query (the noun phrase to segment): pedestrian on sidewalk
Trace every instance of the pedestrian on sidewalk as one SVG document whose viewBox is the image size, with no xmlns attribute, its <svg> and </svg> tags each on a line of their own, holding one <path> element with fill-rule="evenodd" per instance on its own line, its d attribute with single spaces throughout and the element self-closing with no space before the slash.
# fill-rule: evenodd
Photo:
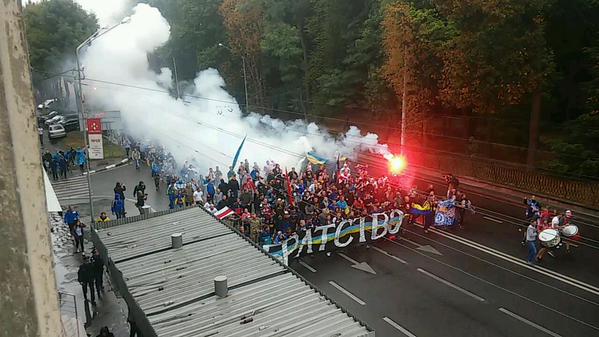
<svg viewBox="0 0 599 337">
<path fill-rule="evenodd" d="M 84 229 L 85 225 L 80 222 L 80 220 L 77 220 L 77 222 L 74 227 L 73 234 L 75 241 L 75 253 L 77 253 L 79 248 L 81 249 L 80 252 L 83 253 L 84 251 Z"/>
<path fill-rule="evenodd" d="M 137 189 L 137 185 L 136 188 L 136 200 L 137 198 L 136 206 L 138 209 L 141 216 L 143 213 L 143 208 L 145 204 L 145 200 L 147 199 L 147 193 L 146 195 L 143 191 L 145 190 L 145 186 L 144 185 L 144 189 Z"/>
<path fill-rule="evenodd" d="M 526 238 L 528 249 L 528 256 L 527 260 L 529 264 L 533 264 L 536 262 L 537 250 L 536 242 L 537 234 L 537 224 L 536 220 L 534 220 L 529 222 L 526 233 Z"/>
<path fill-rule="evenodd" d="M 78 212 L 74 210 L 73 206 L 68 206 L 68 208 L 64 215 L 64 222 L 69 228 L 69 233 L 73 233 L 75 226 L 75 225 L 80 218 L 80 216 Z"/>
<path fill-rule="evenodd" d="M 127 322 L 129 323 L 130 327 L 130 337 L 133 337 L 140 336 L 140 332 L 139 331 L 132 313 L 130 309 L 128 307 L 128 313 Z"/>
<path fill-rule="evenodd" d="M 185 199 L 185 206 L 188 207 L 192 205 L 194 200 L 194 195 L 193 188 L 191 183 L 187 183 L 184 191 Z"/>
<path fill-rule="evenodd" d="M 66 179 L 67 179 L 67 170 L 68 164 L 67 160 L 63 151 L 59 151 L 59 167 L 60 177 Z"/>
<path fill-rule="evenodd" d="M 92 305 L 96 305 L 95 299 L 94 286 L 94 282 L 92 266 L 87 255 L 83 255 L 83 262 L 80 266 L 78 270 L 78 282 L 81 284 L 85 302 L 89 301 L 88 296 L 88 288 L 90 291 L 90 297 Z"/>
<path fill-rule="evenodd" d="M 44 135 L 44 129 L 42 127 L 38 127 L 38 132 L 41 146 L 43 147 L 44 143 L 43 141 Z"/>
<path fill-rule="evenodd" d="M 46 170 L 47 171 L 51 170 L 52 160 L 52 154 L 48 151 L 46 150 L 42 158 L 43 160 L 44 167 Z"/>
<path fill-rule="evenodd" d="M 87 163 L 87 157 L 85 151 L 85 149 L 78 148 L 76 154 L 76 160 L 81 172 L 83 173 L 84 171 L 84 169 Z"/>
<path fill-rule="evenodd" d="M 131 158 L 130 156 L 131 144 L 127 137 L 126 139 L 125 137 L 124 142 L 124 146 L 126 153 L 127 158 Z"/>
<path fill-rule="evenodd" d="M 106 326 L 105 326 L 100 330 L 100 334 L 95 337 L 114 337 L 114 334 L 111 332 L 110 332 L 108 327 Z"/>
<path fill-rule="evenodd" d="M 115 214 L 116 218 L 119 219 L 124 218 L 126 214 L 124 201 L 125 200 L 121 199 L 120 194 L 115 194 L 115 199 L 113 202 L 111 210 L 113 214 Z"/>
<path fill-rule="evenodd" d="M 177 197 L 177 193 L 176 188 L 174 182 L 170 184 L 167 189 L 167 195 L 169 199 L 169 209 L 174 209 L 175 207 L 175 202 Z"/>
<path fill-rule="evenodd" d="M 133 196 L 136 197 L 137 197 L 137 192 L 140 191 L 143 193 L 141 194 L 145 194 L 145 189 L 146 187 L 144 182 L 142 181 L 141 181 L 134 187 Z"/>
<path fill-rule="evenodd" d="M 160 183 L 160 173 L 156 173 L 158 174 L 154 175 L 154 182 L 156 189 L 156 191 L 159 191 Z"/>
<path fill-rule="evenodd" d="M 126 187 L 125 185 L 120 183 L 121 182 L 116 182 L 116 184 L 114 190 L 115 195 L 117 195 L 118 194 L 121 200 L 125 200 L 125 196 L 124 191 L 126 191 Z"/>
<path fill-rule="evenodd" d="M 58 180 L 59 162 L 58 152 L 57 154 L 52 155 L 52 160 L 50 164 L 53 180 Z"/>
<path fill-rule="evenodd" d="M 77 154 L 76 150 L 72 147 L 71 146 L 68 152 L 68 157 L 70 164 L 70 166 L 75 166 L 75 162 Z"/>
<path fill-rule="evenodd" d="M 140 152 L 137 148 L 134 148 L 131 152 L 131 157 L 135 164 L 135 168 L 138 169 L 140 168 L 141 153 Z"/>
<path fill-rule="evenodd" d="M 92 269 L 95 286 L 99 298 L 100 300 L 104 291 L 103 280 L 104 266 L 104 262 L 98 250 L 95 247 L 92 251 Z"/>
</svg>

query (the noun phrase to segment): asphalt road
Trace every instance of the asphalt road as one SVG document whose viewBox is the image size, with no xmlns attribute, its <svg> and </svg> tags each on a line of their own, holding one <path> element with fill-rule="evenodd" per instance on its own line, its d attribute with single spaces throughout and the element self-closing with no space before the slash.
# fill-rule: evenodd
<svg viewBox="0 0 599 337">
<path fill-rule="evenodd" d="M 520 245 L 520 234 L 513 223 L 522 215 L 522 208 L 517 205 L 470 194 L 473 204 L 497 213 L 482 212 L 469 217 L 463 230 L 449 231 L 435 230 L 425 235 L 419 226 L 406 227 L 400 239 L 393 241 L 386 239 L 376 242 L 372 247 L 356 246 L 327 254 L 318 253 L 291 260 L 290 266 L 334 300 L 374 329 L 379 336 L 599 336 L 599 250 L 590 246 L 580 245 L 571 256 L 546 257 L 540 266 L 530 266 L 525 263 L 526 249 Z M 124 182 L 128 189 L 127 196 L 132 198 L 133 186 L 143 179 L 148 187 L 148 203 L 156 210 L 165 209 L 168 204 L 163 185 L 158 193 L 154 191 L 149 169 L 136 170 L 131 165 L 92 175 L 92 185 L 96 200 L 105 195 L 112 198 L 115 181 Z M 429 182 L 415 181 L 423 189 Z M 138 212 L 128 206 L 132 216 Z M 351 267 L 361 262 L 361 269 Z"/>
<path fill-rule="evenodd" d="M 147 167 L 143 166 L 139 169 L 135 169 L 134 165 L 125 165 L 113 169 L 96 173 L 91 176 L 92 189 L 94 197 L 94 204 L 95 212 L 98 213 L 105 210 L 110 215 L 110 211 L 111 203 L 114 198 L 114 189 L 116 182 L 120 182 L 125 185 L 127 189 L 125 192 L 127 216 L 132 216 L 140 214 L 135 206 L 136 199 L 133 193 L 135 186 L 142 180 L 146 186 L 146 192 L 148 195 L 146 202 L 155 211 L 163 210 L 168 208 L 168 198 L 166 195 L 166 185 L 162 182 L 158 191 L 156 191 L 153 178 L 151 176 L 151 170 Z"/>
</svg>

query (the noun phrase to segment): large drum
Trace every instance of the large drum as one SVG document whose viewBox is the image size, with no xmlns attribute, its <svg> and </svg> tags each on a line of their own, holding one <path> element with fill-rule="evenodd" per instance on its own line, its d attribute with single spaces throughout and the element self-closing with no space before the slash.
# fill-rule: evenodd
<svg viewBox="0 0 599 337">
<path fill-rule="evenodd" d="M 560 236 L 558 231 L 554 229 L 545 229 L 539 233 L 538 237 L 541 244 L 549 248 L 554 247 L 560 243 Z"/>
<path fill-rule="evenodd" d="M 563 236 L 570 238 L 576 236 L 578 233 L 578 227 L 575 225 L 571 224 L 563 227 L 560 231 Z"/>
</svg>

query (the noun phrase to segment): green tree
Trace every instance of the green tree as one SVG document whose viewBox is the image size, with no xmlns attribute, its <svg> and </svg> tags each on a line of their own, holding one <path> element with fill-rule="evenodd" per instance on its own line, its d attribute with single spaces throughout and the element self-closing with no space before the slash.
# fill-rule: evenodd
<svg viewBox="0 0 599 337">
<path fill-rule="evenodd" d="M 30 54 L 30 62 L 35 72 L 34 81 L 45 77 L 51 72 L 59 69 L 65 59 L 74 57 L 76 47 L 98 29 L 97 20 L 93 14 L 89 14 L 78 5 L 71 0 L 54 0 L 30 4 L 24 8 L 24 18 Z"/>
<path fill-rule="evenodd" d="M 442 104 L 440 97 L 440 92 L 445 66 L 443 55 L 448 48 L 452 40 L 458 33 L 452 23 L 446 20 L 436 8 L 428 6 L 418 7 L 418 4 L 401 1 L 395 1 L 384 7 L 383 34 L 383 43 L 386 56 L 382 69 L 385 77 L 397 94 L 405 103 L 407 124 L 411 126 L 422 120 L 425 116 L 437 113 L 441 110 Z"/>
<path fill-rule="evenodd" d="M 309 19 L 306 28 L 308 35 L 311 40 L 311 51 L 309 57 L 309 69 L 308 80 L 313 103 L 312 110 L 322 113 L 340 112 L 361 87 L 353 85 L 357 82 L 356 74 L 351 67 L 351 59 L 349 63 L 345 62 L 351 47 L 360 36 L 362 24 L 368 17 L 372 1 L 366 0 L 354 1 L 332 0 L 313 0 L 311 4 L 312 8 L 312 14 Z"/>
<path fill-rule="evenodd" d="M 177 73 L 180 80 L 189 80 L 194 79 L 198 71 L 211 67 L 221 67 L 228 59 L 228 52 L 223 48 L 219 47 L 218 43 L 227 43 L 222 18 L 217 12 L 222 0 L 151 0 L 149 4 L 158 7 L 171 26 L 171 35 L 168 43 L 155 54 L 160 60 L 160 66 L 168 66 L 173 69 L 173 58 L 177 65 Z"/>
</svg>

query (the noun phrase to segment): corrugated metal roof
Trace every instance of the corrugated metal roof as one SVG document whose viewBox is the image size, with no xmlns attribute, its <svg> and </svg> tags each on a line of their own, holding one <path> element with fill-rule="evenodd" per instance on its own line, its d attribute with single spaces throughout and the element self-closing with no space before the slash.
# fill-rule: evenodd
<svg viewBox="0 0 599 337">
<path fill-rule="evenodd" d="M 122 274 L 128 290 L 147 317 L 158 336 L 241 336 L 374 336 L 374 332 L 370 331 L 300 279 L 288 269 L 267 255 L 201 209 L 194 208 L 97 231 L 98 235 L 107 249 L 110 257 Z M 226 298 L 218 298 L 214 293 L 214 277 L 225 274 L 228 279 L 229 293 Z M 184 246 L 179 249 L 172 249 L 170 234 L 183 232 Z"/>
</svg>

